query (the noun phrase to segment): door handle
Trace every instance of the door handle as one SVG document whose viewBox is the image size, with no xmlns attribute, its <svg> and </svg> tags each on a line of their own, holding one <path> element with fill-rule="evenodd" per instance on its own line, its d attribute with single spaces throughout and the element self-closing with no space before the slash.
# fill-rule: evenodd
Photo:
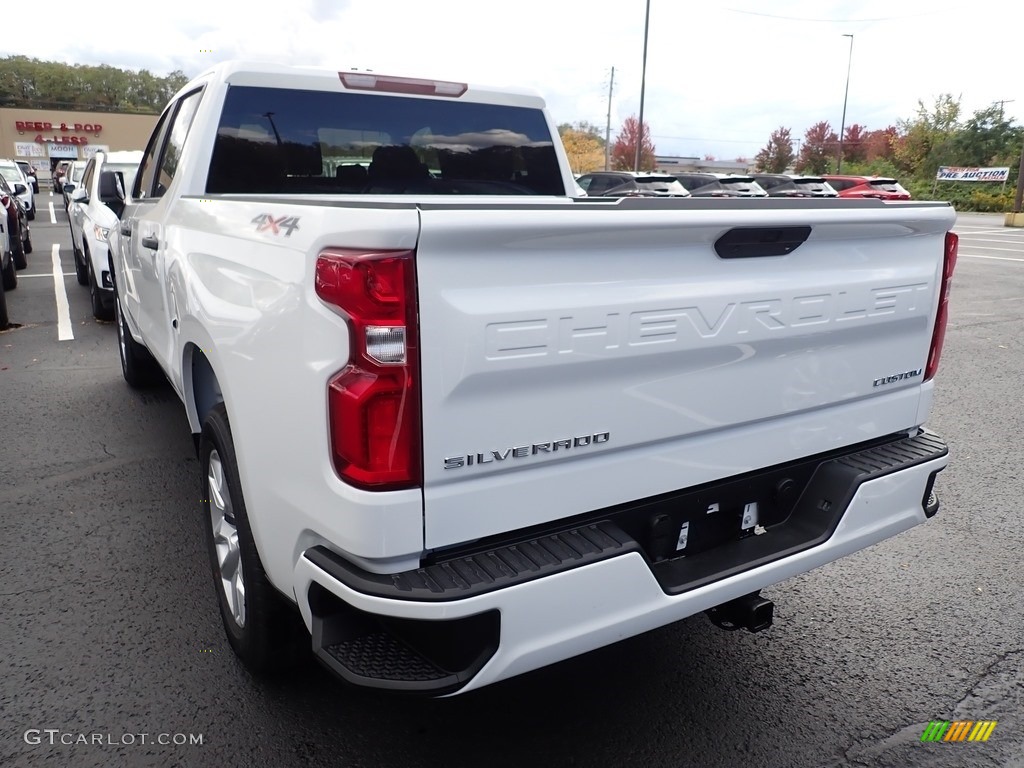
<svg viewBox="0 0 1024 768">
<path fill-rule="evenodd" d="M 130 236 L 132 231 L 132 221 L 126 221 L 121 223 L 120 229 L 120 233 L 126 236 Z"/>
<path fill-rule="evenodd" d="M 149 249 L 155 250 L 159 250 L 159 241 L 156 237 L 150 236 L 144 236 L 141 240 L 142 247 Z"/>
</svg>

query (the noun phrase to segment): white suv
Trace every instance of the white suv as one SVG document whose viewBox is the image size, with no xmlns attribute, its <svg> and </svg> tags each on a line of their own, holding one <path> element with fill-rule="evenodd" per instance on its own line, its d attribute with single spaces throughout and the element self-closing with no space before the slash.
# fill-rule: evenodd
<svg viewBox="0 0 1024 768">
<path fill-rule="evenodd" d="M 8 182 L 13 189 L 15 184 L 21 184 L 25 189 L 17 195 L 25 209 L 29 220 L 34 220 L 36 212 L 36 207 L 31 183 L 15 161 L 7 159 L 0 159 L 0 173 Z"/>
<path fill-rule="evenodd" d="M 124 190 L 131 188 L 143 155 L 143 151 L 98 152 L 87 163 L 80 181 L 69 195 L 68 215 L 78 283 L 89 286 L 93 313 L 97 319 L 109 320 L 113 318 L 114 298 L 108 260 L 108 236 L 112 228 L 118 226 L 124 203 Z"/>
</svg>

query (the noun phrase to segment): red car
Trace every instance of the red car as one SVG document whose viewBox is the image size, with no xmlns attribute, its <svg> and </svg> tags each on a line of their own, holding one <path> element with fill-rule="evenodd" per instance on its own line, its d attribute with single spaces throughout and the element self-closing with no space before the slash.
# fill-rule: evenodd
<svg viewBox="0 0 1024 768">
<path fill-rule="evenodd" d="M 824 177 L 828 182 L 839 194 L 839 198 L 872 198 L 884 200 L 911 200 L 910 193 L 893 178 L 868 176 L 825 175 Z"/>
</svg>

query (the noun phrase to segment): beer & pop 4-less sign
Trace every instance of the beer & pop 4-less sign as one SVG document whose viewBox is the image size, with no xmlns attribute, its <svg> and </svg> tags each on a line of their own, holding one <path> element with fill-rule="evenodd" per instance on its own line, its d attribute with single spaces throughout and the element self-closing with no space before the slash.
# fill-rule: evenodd
<svg viewBox="0 0 1024 768">
<path fill-rule="evenodd" d="M 36 132 L 34 142 L 40 144 L 61 144 L 84 145 L 89 143 L 88 136 L 74 135 L 83 133 L 97 136 L 102 132 L 103 126 L 97 123 L 70 123 L 62 122 L 58 123 L 35 121 L 16 121 L 15 125 L 19 133 Z"/>
</svg>

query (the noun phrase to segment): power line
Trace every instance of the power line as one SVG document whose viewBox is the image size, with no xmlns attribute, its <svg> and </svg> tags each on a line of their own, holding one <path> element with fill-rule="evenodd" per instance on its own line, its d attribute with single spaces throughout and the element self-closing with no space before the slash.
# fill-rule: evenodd
<svg viewBox="0 0 1024 768">
<path fill-rule="evenodd" d="M 889 21 L 916 18 L 935 14 L 939 11 L 930 11 L 922 13 L 902 16 L 898 16 L 874 18 L 848 19 L 850 18 L 829 19 L 798 17 L 777 15 L 731 8 L 722 8 L 724 10 L 739 14 L 786 20 L 821 23 L 860 23 Z"/>
<path fill-rule="evenodd" d="M 764 139 L 738 140 L 732 140 L 717 138 L 683 137 L 678 136 L 658 135 L 650 134 L 651 138 L 668 139 L 690 141 L 701 141 L 721 143 L 734 143 L 753 144 L 760 143 Z"/>
</svg>

